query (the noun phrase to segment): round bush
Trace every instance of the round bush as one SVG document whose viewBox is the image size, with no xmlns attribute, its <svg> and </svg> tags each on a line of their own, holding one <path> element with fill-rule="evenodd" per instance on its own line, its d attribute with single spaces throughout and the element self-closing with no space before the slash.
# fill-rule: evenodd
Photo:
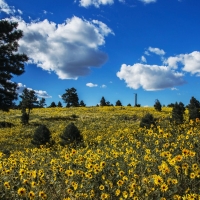
<svg viewBox="0 0 200 200">
<path fill-rule="evenodd" d="M 148 113 L 141 119 L 140 126 L 141 127 L 145 127 L 149 129 L 151 126 L 151 124 L 155 125 L 155 120 L 152 114 Z"/>
<path fill-rule="evenodd" d="M 60 144 L 64 146 L 65 145 L 72 143 L 80 143 L 83 139 L 83 138 L 80 133 L 80 132 L 76 126 L 75 126 L 73 122 L 71 122 L 64 130 L 62 134 L 60 136 L 61 140 Z"/>
<path fill-rule="evenodd" d="M 32 139 L 31 143 L 37 146 L 44 145 L 47 143 L 50 143 L 51 135 L 51 134 L 48 128 L 44 125 L 40 125 L 35 131 L 33 137 L 33 141 Z"/>
</svg>

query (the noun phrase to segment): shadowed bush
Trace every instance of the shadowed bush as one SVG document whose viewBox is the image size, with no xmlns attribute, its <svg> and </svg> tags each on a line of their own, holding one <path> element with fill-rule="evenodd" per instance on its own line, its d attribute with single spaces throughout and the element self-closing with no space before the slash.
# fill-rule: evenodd
<svg viewBox="0 0 200 200">
<path fill-rule="evenodd" d="M 37 146 L 44 145 L 46 145 L 48 142 L 50 145 L 51 134 L 48 128 L 44 125 L 40 125 L 35 131 L 33 137 L 33 141 L 32 139 L 31 143 Z"/>
<path fill-rule="evenodd" d="M 155 120 L 152 114 L 148 113 L 141 119 L 140 126 L 141 127 L 145 127 L 149 129 L 151 126 L 151 124 L 155 125 Z"/>
<path fill-rule="evenodd" d="M 81 136 L 80 132 L 76 126 L 75 126 L 73 122 L 71 122 L 64 130 L 62 134 L 60 135 L 61 141 L 60 143 L 62 146 L 74 143 L 75 145 L 83 141 L 83 137 Z"/>
</svg>

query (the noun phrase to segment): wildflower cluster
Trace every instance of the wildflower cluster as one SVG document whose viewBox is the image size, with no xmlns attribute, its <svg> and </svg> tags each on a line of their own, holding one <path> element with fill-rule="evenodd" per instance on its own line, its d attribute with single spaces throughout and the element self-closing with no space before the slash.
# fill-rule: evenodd
<svg viewBox="0 0 200 200">
<path fill-rule="evenodd" d="M 0 199 L 60 199 L 64 200 L 69 199 L 155 199 L 200 199 L 200 153 L 199 149 L 200 135 L 200 120 L 190 121 L 177 125 L 172 124 L 165 118 L 169 118 L 171 111 L 169 108 L 163 108 L 163 112 L 158 112 L 151 108 L 137 108 L 127 107 L 123 109 L 114 107 L 94 108 L 84 108 L 61 108 L 33 110 L 32 116 L 38 116 L 37 120 L 31 118 L 29 127 L 22 126 L 14 110 L 6 114 L 6 120 L 14 124 L 15 126 L 0 130 L 1 137 L 0 142 L 2 148 L 10 149 L 10 154 L 6 155 L 1 148 L 0 152 Z M 72 120 L 69 116 L 75 113 L 80 117 L 73 120 L 75 125 L 80 129 L 85 145 L 77 148 L 59 145 L 59 136 L 66 124 L 66 120 Z M 53 146 L 48 148 L 41 145 L 38 149 L 31 145 L 31 135 L 34 131 L 34 125 L 40 118 L 50 130 L 53 138 L 57 143 Z M 144 112 L 153 114 L 157 118 L 156 125 L 152 125 L 148 129 L 139 127 L 140 121 L 131 118 L 135 114 L 140 120 L 143 116 Z M 119 116 L 127 116 L 123 121 Z"/>
</svg>

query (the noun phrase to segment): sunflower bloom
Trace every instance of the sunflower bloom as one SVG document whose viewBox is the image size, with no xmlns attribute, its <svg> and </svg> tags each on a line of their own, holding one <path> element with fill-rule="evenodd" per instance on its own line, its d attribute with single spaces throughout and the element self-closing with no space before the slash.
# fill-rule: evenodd
<svg viewBox="0 0 200 200">
<path fill-rule="evenodd" d="M 115 192 L 115 195 L 118 196 L 120 195 L 120 190 L 118 188 Z"/>
<path fill-rule="evenodd" d="M 30 199 L 31 200 L 35 198 L 35 193 L 32 191 L 30 191 L 28 195 Z"/>
<path fill-rule="evenodd" d="M 160 188 L 162 192 L 166 192 L 168 189 L 168 185 L 165 183 L 163 183 Z"/>
<path fill-rule="evenodd" d="M 25 196 L 26 194 L 26 189 L 24 188 L 19 188 L 18 191 L 18 195 L 21 196 Z"/>
<path fill-rule="evenodd" d="M 104 190 L 104 186 L 102 185 L 100 185 L 99 188 L 100 190 Z"/>
</svg>

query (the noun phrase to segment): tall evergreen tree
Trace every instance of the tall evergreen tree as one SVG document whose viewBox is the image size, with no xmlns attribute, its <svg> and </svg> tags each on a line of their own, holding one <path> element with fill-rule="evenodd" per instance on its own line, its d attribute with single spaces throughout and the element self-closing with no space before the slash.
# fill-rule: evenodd
<svg viewBox="0 0 200 200">
<path fill-rule="evenodd" d="M 81 100 L 79 105 L 82 107 L 85 107 L 86 105 L 83 100 Z"/>
<path fill-rule="evenodd" d="M 122 104 L 120 100 L 117 100 L 115 106 L 122 106 Z"/>
<path fill-rule="evenodd" d="M 100 106 L 106 106 L 107 105 L 106 101 L 104 97 L 102 97 L 100 101 Z"/>
<path fill-rule="evenodd" d="M 184 117 L 185 108 L 183 103 L 182 102 L 178 103 L 176 102 L 173 107 L 172 112 L 172 121 L 173 121 L 179 124 L 182 123 L 183 123 Z"/>
<path fill-rule="evenodd" d="M 12 101 L 17 99 L 17 94 L 16 90 L 18 85 L 10 80 L 13 78 L 13 75 L 20 75 L 25 72 L 24 71 L 24 64 L 28 59 L 27 55 L 17 53 L 18 49 L 18 41 L 23 35 L 21 30 L 17 30 L 18 23 L 14 22 L 10 22 L 6 20 L 0 20 L 0 110 L 8 111 L 9 109 L 12 105 Z"/>
<path fill-rule="evenodd" d="M 189 115 L 189 119 L 192 119 L 193 120 L 197 118 L 200 118 L 200 103 L 196 98 L 192 97 L 190 100 L 190 104 L 188 105 Z"/>
<path fill-rule="evenodd" d="M 56 103 L 55 102 L 51 102 L 50 106 L 48 107 L 56 107 Z"/>
<path fill-rule="evenodd" d="M 57 105 L 57 107 L 62 107 L 62 103 L 59 101 Z"/>
<path fill-rule="evenodd" d="M 67 107 L 78 107 L 79 105 L 79 100 L 78 96 L 77 91 L 74 87 L 71 88 L 66 90 L 66 94 L 65 92 L 62 96 L 63 101 L 67 104 Z"/>
<path fill-rule="evenodd" d="M 161 111 L 162 109 L 162 107 L 160 102 L 157 98 L 155 101 L 154 107 L 157 111 Z"/>
</svg>

